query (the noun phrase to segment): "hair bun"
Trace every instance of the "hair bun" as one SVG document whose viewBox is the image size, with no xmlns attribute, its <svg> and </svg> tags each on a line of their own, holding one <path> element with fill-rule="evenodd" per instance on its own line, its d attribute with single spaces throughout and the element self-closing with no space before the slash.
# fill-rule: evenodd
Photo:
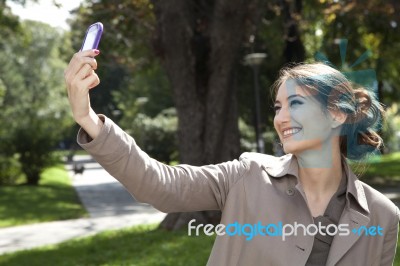
<svg viewBox="0 0 400 266">
<path fill-rule="evenodd" d="M 368 90 L 364 88 L 358 88 L 353 90 L 354 92 L 355 102 L 354 115 L 352 123 L 354 123 L 355 134 L 356 134 L 358 140 L 355 144 L 361 145 L 357 150 L 353 145 L 353 151 L 360 150 L 364 153 L 371 148 L 370 152 L 374 149 L 379 149 L 383 144 L 382 138 L 378 135 L 376 131 L 381 127 L 384 116 L 384 112 L 383 108 L 377 100 L 374 94 Z M 363 145 L 367 146 L 362 147 Z M 358 152 L 354 152 L 355 154 Z"/>
<path fill-rule="evenodd" d="M 356 113 L 361 113 L 365 114 L 366 113 L 370 110 L 372 103 L 372 101 L 368 91 L 366 89 L 362 88 L 357 88 L 359 89 L 355 89 L 354 92 L 356 103 L 356 109 L 355 107 Z"/>
</svg>

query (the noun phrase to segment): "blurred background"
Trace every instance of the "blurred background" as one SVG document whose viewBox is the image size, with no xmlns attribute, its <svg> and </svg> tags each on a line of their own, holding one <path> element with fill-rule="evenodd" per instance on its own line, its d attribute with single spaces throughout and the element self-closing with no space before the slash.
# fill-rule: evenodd
<svg viewBox="0 0 400 266">
<path fill-rule="evenodd" d="M 135 138 L 140 147 L 157 160 L 173 165 L 179 163 L 202 165 L 235 159 L 244 151 L 256 151 L 269 154 L 282 155 L 273 126 L 273 100 L 270 89 L 281 67 L 295 63 L 321 60 L 350 75 L 372 70 L 376 77 L 372 87 L 387 112 L 387 118 L 379 130 L 385 143 L 379 154 L 354 165 L 354 171 L 360 171 L 365 181 L 384 192 L 393 193 L 400 189 L 400 60 L 400 2 L 396 0 L 270 0 L 231 1 L 213 0 L 176 0 L 68 1 L 0 0 L 0 226 L 5 227 L 48 221 L 79 218 L 87 215 L 73 189 L 60 200 L 60 193 L 72 185 L 63 167 L 76 155 L 85 154 L 77 146 L 75 141 L 78 128 L 70 112 L 64 83 L 63 72 L 73 54 L 80 49 L 87 27 L 98 21 L 103 23 L 104 31 L 99 47 L 101 53 L 98 57 L 100 84 L 90 92 L 93 110 L 109 117 Z M 59 209 L 49 211 L 50 204 L 38 213 L 30 213 L 40 203 L 33 203 L 32 195 L 40 195 L 37 202 L 44 202 L 43 197 L 52 202 L 67 200 Z M 167 216 L 163 228 L 172 229 L 177 227 L 177 220 L 186 218 Z M 211 223 L 218 221 L 218 214 L 203 213 L 203 218 Z M 207 242 L 204 246 L 205 262 L 213 242 Z M 398 194 L 389 194 L 397 205 L 400 201 Z M 62 183 L 63 189 L 50 191 L 58 183 Z M 15 195 L 26 195 L 19 202 Z M 189 244 L 180 242 L 183 247 Z"/>
</svg>

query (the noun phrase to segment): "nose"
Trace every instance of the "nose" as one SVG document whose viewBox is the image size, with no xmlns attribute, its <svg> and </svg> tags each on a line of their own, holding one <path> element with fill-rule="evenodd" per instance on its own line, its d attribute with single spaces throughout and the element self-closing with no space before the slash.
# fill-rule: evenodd
<svg viewBox="0 0 400 266">
<path fill-rule="evenodd" d="M 289 108 L 282 106 L 278 112 L 276 114 L 274 118 L 274 126 L 279 138 L 282 138 L 282 129 L 286 127 L 290 127 L 291 121 L 291 116 Z"/>
<path fill-rule="evenodd" d="M 279 126 L 285 124 L 290 124 L 291 118 L 291 114 L 289 108 L 285 106 L 282 106 L 279 110 L 275 115 L 274 120 L 275 127 L 278 128 L 277 126 Z"/>
</svg>

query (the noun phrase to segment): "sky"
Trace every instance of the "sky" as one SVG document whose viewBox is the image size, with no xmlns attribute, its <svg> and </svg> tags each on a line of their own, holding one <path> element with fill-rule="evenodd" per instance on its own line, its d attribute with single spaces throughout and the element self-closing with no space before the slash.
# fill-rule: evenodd
<svg viewBox="0 0 400 266">
<path fill-rule="evenodd" d="M 56 2 L 61 3 L 62 7 L 58 8 L 53 4 L 53 0 L 39 0 L 38 3 L 33 3 L 28 1 L 25 7 L 14 3 L 9 0 L 7 4 L 11 7 L 12 12 L 17 15 L 22 19 L 27 19 L 40 21 L 51 25 L 55 27 L 60 27 L 65 30 L 69 30 L 69 26 L 66 21 L 66 20 L 70 15 L 69 11 L 79 6 L 82 1 L 80 0 L 67 0 L 61 1 L 59 0 Z"/>
</svg>

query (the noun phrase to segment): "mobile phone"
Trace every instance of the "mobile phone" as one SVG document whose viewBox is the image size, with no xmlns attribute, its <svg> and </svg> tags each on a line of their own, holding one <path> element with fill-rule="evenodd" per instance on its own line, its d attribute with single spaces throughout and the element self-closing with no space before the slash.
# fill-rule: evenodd
<svg viewBox="0 0 400 266">
<path fill-rule="evenodd" d="M 84 51 L 92 49 L 97 49 L 100 41 L 103 30 L 103 24 L 99 22 L 98 22 L 89 26 L 86 33 L 85 38 L 82 45 L 81 50 L 82 51 Z"/>
</svg>

